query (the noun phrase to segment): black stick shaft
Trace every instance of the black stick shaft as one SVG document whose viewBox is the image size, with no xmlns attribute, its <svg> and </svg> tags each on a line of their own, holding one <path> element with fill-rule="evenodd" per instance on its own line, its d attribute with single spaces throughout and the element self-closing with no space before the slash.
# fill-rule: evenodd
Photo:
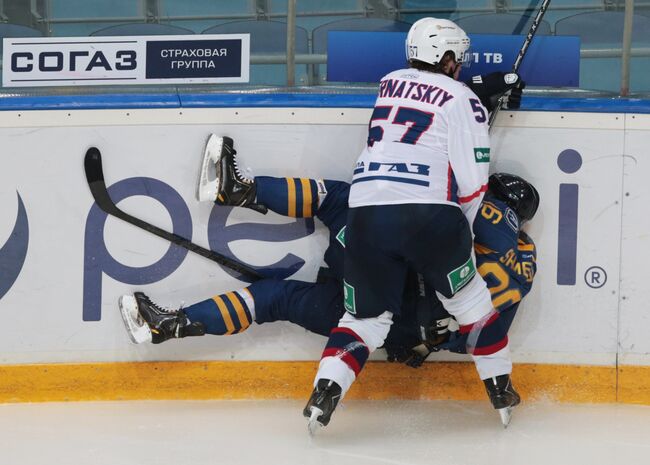
<svg viewBox="0 0 650 465">
<path fill-rule="evenodd" d="M 93 147 L 87 151 L 84 161 L 85 172 L 88 184 L 94 199 L 99 208 L 108 214 L 113 216 L 166 240 L 185 249 L 202 256 L 241 274 L 250 279 L 257 280 L 263 279 L 262 275 L 251 267 L 211 250 L 204 248 L 176 234 L 171 233 L 131 215 L 119 209 L 109 196 L 105 182 L 103 172 L 101 154 L 97 148 Z"/>
<path fill-rule="evenodd" d="M 535 17 L 520 50 L 513 66 L 513 72 L 518 72 L 518 71 L 532 40 L 535 35 L 545 13 L 549 5 L 551 0 L 543 0 L 542 4 Z M 489 120 L 489 129 L 491 130 L 497 115 L 504 103 L 504 98 L 499 98 L 499 99 L 495 108 L 491 114 Z"/>
</svg>

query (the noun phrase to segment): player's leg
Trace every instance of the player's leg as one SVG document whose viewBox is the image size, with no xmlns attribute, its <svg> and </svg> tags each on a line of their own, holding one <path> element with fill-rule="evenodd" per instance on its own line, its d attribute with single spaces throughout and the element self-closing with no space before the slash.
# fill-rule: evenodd
<svg viewBox="0 0 650 465">
<path fill-rule="evenodd" d="M 437 290 L 439 297 L 447 311 L 454 316 L 460 326 L 460 334 L 467 334 L 468 347 L 467 352 L 471 354 L 480 377 L 484 382 L 494 408 L 503 409 L 506 403 L 510 408 L 519 402 L 519 397 L 512 387 L 510 380 L 512 365 L 507 336 L 507 327 L 497 311 L 493 307 L 490 293 L 484 280 L 476 271 L 470 227 L 458 207 L 442 206 L 414 206 L 419 212 L 412 212 L 422 217 L 430 216 L 429 227 L 418 232 L 411 244 L 422 244 L 428 241 L 430 246 L 426 248 L 414 247 L 409 251 L 409 261 L 422 272 L 426 282 Z"/>
<path fill-rule="evenodd" d="M 199 322 L 193 322 L 189 320 L 183 309 L 169 309 L 163 308 L 152 301 L 143 292 L 137 292 L 132 295 L 122 295 L 119 300 L 119 307 L 123 321 L 132 342 L 137 344 L 145 342 L 160 343 L 172 338 L 181 338 L 189 336 L 201 336 L 205 334 L 205 326 Z"/>
<path fill-rule="evenodd" d="M 238 167 L 234 142 L 231 138 L 217 136 L 212 134 L 207 142 L 201 167 L 197 196 L 200 201 L 212 201 L 220 205 L 251 207 L 258 204 L 284 216 L 306 218 L 316 216 L 328 226 L 346 213 L 349 190 L 349 184 L 340 181 L 320 180 L 305 178 L 280 178 L 261 176 L 250 179 L 245 176 Z"/>
<path fill-rule="evenodd" d="M 342 290 L 338 282 L 313 283 L 267 279 L 259 281 L 244 289 L 214 296 L 179 310 L 166 310 L 155 304 L 144 293 L 136 292 L 133 296 L 127 295 L 120 298 L 120 307 L 124 321 L 132 341 L 136 343 L 147 342 L 159 343 L 169 339 L 208 334 L 215 335 L 228 335 L 242 333 L 254 322 L 260 324 L 277 321 L 288 321 L 299 325 L 310 331 L 327 336 L 343 314 Z"/>
<path fill-rule="evenodd" d="M 176 309 L 165 309 L 155 303 L 142 292 L 137 292 L 132 295 L 124 295 L 118 300 L 123 321 L 131 339 L 135 343 L 150 342 L 157 344 L 170 339 L 192 336 L 202 336 L 206 334 L 219 335 L 228 335 L 242 332 L 250 326 L 254 318 L 254 307 L 252 298 L 247 289 L 243 289 L 215 296 L 184 308 Z"/>
<path fill-rule="evenodd" d="M 318 199 L 316 182 L 308 179 L 292 178 L 275 178 L 261 177 L 254 179 L 248 178 L 239 168 L 233 139 L 212 134 L 207 141 L 201 166 L 197 191 L 197 197 L 199 201 L 212 201 L 219 205 L 250 207 L 268 203 L 268 207 L 280 214 L 295 217 L 311 217 L 318 203 Z"/>
<path fill-rule="evenodd" d="M 342 314 L 342 292 L 337 282 L 313 283 L 291 280 L 264 279 L 256 282 L 243 289 L 215 296 L 187 307 L 183 311 L 191 323 L 200 323 L 205 329 L 205 334 L 218 335 L 238 334 L 248 329 L 253 322 L 260 324 L 281 321 L 289 321 L 320 335 L 328 335 Z"/>
<path fill-rule="evenodd" d="M 251 206 L 254 202 L 256 193 L 253 181 L 244 175 L 238 167 L 233 138 L 216 136 L 212 133 L 206 144 L 199 174 L 197 193 L 197 200 L 215 202 L 222 205 L 243 206 Z"/>
<path fill-rule="evenodd" d="M 312 283 L 297 281 L 284 281 L 262 280 L 252 284 L 248 288 L 253 298 L 256 323 L 260 324 L 277 321 L 288 321 L 320 335 L 327 336 L 337 324 L 343 313 L 343 292 L 340 282 L 332 279 L 321 283 Z"/>
<path fill-rule="evenodd" d="M 406 274 L 406 265 L 393 250 L 394 246 L 400 247 L 394 235 L 399 225 L 393 221 L 390 213 L 395 207 L 379 207 L 373 206 L 349 210 L 346 237 L 344 297 L 347 311 L 332 331 L 322 357 L 314 383 L 314 390 L 302 414 L 310 419 L 310 429 L 318 424 L 327 425 L 338 402 L 345 394 L 363 367 L 370 353 L 383 344 L 391 327 L 393 313 L 399 313 Z"/>
</svg>

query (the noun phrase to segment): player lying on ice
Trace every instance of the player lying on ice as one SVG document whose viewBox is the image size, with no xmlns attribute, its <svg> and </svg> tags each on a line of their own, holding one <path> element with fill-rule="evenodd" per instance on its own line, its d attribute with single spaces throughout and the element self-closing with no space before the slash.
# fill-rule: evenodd
<svg viewBox="0 0 650 465">
<path fill-rule="evenodd" d="M 217 199 L 216 204 L 269 209 L 281 215 L 319 218 L 330 231 L 330 243 L 323 257 L 328 268 L 322 268 L 316 283 L 291 280 L 262 279 L 241 290 L 225 293 L 178 310 L 162 309 L 141 292 L 120 298 L 121 313 L 133 343 L 160 343 L 169 339 L 189 336 L 237 334 L 247 329 L 253 322 L 260 324 L 277 321 L 289 321 L 318 334 L 328 336 L 337 325 L 344 312 L 343 273 L 343 258 L 349 184 L 337 181 L 291 178 L 256 177 L 253 181 L 243 178 L 237 168 L 232 139 L 211 136 L 206 147 L 206 159 L 216 161 L 217 181 L 200 186 L 199 195 L 201 200 Z M 500 173 L 490 176 L 490 186 L 474 225 L 478 271 L 484 276 L 491 290 L 495 308 L 499 311 L 506 328 L 510 326 L 522 298 L 529 292 L 536 269 L 534 243 L 519 227 L 534 216 L 539 202 L 538 194 L 533 186 L 518 176 Z M 447 330 L 451 319 L 432 290 L 423 288 L 416 273 L 410 273 L 404 295 L 401 316 L 395 319 L 384 345 L 390 361 L 399 361 L 413 367 L 419 367 L 431 352 L 445 349 L 460 353 L 480 351 L 475 341 L 468 341 L 468 334 Z M 510 386 L 507 391 L 490 398 L 497 408 L 502 396 L 514 396 L 518 402 L 518 394 Z"/>
</svg>

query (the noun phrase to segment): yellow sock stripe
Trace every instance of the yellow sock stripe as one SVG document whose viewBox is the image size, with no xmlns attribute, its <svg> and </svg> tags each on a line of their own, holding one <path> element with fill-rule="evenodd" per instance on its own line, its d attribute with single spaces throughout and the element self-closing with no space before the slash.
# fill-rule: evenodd
<svg viewBox="0 0 650 465">
<path fill-rule="evenodd" d="M 244 309 L 239 299 L 235 296 L 234 292 L 230 292 L 226 294 L 226 295 L 234 307 L 238 317 L 241 327 L 240 332 L 248 328 L 251 323 L 248 318 Z"/>
<path fill-rule="evenodd" d="M 295 182 L 293 178 L 286 178 L 287 182 L 288 194 L 288 206 L 287 215 L 290 217 L 296 217 L 296 189 Z"/>
<path fill-rule="evenodd" d="M 308 218 L 312 217 L 312 193 L 310 180 L 305 178 L 299 178 L 302 186 L 303 202 L 303 217 Z"/>
<path fill-rule="evenodd" d="M 226 334 L 232 334 L 235 330 L 234 324 L 225 303 L 220 296 L 217 296 L 212 298 L 217 305 L 221 313 L 225 323 L 227 331 Z"/>
</svg>

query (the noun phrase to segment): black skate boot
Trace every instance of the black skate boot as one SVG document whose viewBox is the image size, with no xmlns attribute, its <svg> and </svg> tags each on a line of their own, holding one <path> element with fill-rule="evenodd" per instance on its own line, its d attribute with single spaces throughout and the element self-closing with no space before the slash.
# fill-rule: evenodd
<svg viewBox="0 0 650 465">
<path fill-rule="evenodd" d="M 513 386 L 509 375 L 506 374 L 484 380 L 484 382 L 488 395 L 493 406 L 499 413 L 504 427 L 508 426 L 510 422 L 513 408 L 520 403 L 520 397 Z"/>
<path fill-rule="evenodd" d="M 166 310 L 153 303 L 143 292 L 137 292 L 132 295 L 122 296 L 119 301 L 119 305 L 124 323 L 131 339 L 135 343 L 150 342 L 158 344 L 172 338 L 181 338 L 189 336 L 201 336 L 205 334 L 205 328 L 201 322 L 189 323 L 185 314 L 182 309 L 174 310 Z"/>
<path fill-rule="evenodd" d="M 342 389 L 336 382 L 326 379 L 319 379 L 303 412 L 304 416 L 309 419 L 308 428 L 310 435 L 313 435 L 317 430 L 319 426 L 325 426 L 329 423 L 331 416 L 335 409 L 341 397 Z"/>
<path fill-rule="evenodd" d="M 201 168 L 197 196 L 199 201 L 213 201 L 219 205 L 247 207 L 263 213 L 267 212 L 266 207 L 255 203 L 256 191 L 255 181 L 244 177 L 237 166 L 236 152 L 233 147 L 233 139 L 229 137 L 219 137 L 213 134 L 207 142 Z M 213 169 L 217 170 L 212 180 L 211 172 Z"/>
</svg>

